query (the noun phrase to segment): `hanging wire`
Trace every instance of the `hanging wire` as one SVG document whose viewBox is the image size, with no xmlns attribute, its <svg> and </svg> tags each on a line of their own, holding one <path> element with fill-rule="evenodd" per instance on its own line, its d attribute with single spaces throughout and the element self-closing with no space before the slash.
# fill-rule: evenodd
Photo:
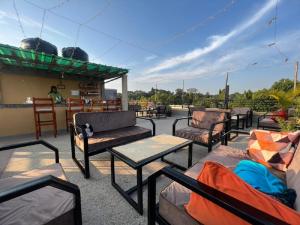
<svg viewBox="0 0 300 225">
<path fill-rule="evenodd" d="M 100 55 L 100 59 L 102 57 L 111 51 L 123 42 L 120 40 L 116 42 L 116 43 L 106 50 L 101 54 Z"/>
<path fill-rule="evenodd" d="M 106 6 L 107 7 L 105 7 L 99 11 L 94 15 L 89 18 L 82 23 L 82 24 L 86 24 L 90 22 L 104 13 L 111 5 L 112 1 L 110 0 L 108 0 Z"/>
<path fill-rule="evenodd" d="M 90 26 L 86 24 L 85 24 L 81 26 L 83 26 L 88 29 L 95 32 L 115 40 L 119 40 L 128 45 L 146 52 L 154 54 L 158 56 L 163 56 L 163 55 L 159 53 L 144 47 L 137 44 L 120 38 L 108 33 L 102 31 Z M 78 25 L 82 23 L 80 23 L 70 18 L 53 11 L 54 10 L 49 10 L 47 11 L 54 15 L 55 15 L 58 17 L 62 18 L 71 22 Z M 46 9 L 28 0 L 22 0 L 29 4 L 34 6 L 42 10 Z"/>
<path fill-rule="evenodd" d="M 47 9 L 47 10 L 51 10 L 59 8 L 63 6 L 64 5 L 66 5 L 64 4 L 68 2 L 71 0 L 66 0 L 64 1 L 63 1 L 56 5 Z"/>
<path fill-rule="evenodd" d="M 181 32 L 176 33 L 170 37 L 166 40 L 160 43 L 153 46 L 154 47 L 161 47 L 170 43 L 176 40 L 181 37 L 182 37 L 188 33 L 193 32 L 201 27 L 205 26 L 208 23 L 215 19 L 219 16 L 226 13 L 235 3 L 236 5 L 237 0 L 230 0 L 226 5 L 215 13 L 205 18 L 199 22 Z"/>
<path fill-rule="evenodd" d="M 43 13 L 41 27 L 39 35 L 38 42 L 36 46 L 35 51 L 37 51 L 40 45 L 40 41 L 42 36 L 44 26 L 46 14 L 47 10 L 45 9 L 44 8 Z"/>
<path fill-rule="evenodd" d="M 19 13 L 17 9 L 15 0 L 13 0 L 13 6 L 17 17 L 19 26 L 22 33 L 24 37 L 25 39 L 26 37 L 26 35 L 21 21 Z"/>
</svg>

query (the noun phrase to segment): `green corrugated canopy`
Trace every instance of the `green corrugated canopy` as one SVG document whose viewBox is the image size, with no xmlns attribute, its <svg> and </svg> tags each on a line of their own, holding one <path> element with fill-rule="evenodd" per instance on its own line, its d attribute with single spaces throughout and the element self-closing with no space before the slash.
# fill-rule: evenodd
<svg viewBox="0 0 300 225">
<path fill-rule="evenodd" d="M 104 65 L 92 63 L 87 62 L 70 58 L 66 58 L 35 51 L 33 50 L 27 50 L 7 45 L 0 44 L 0 62 L 10 67 L 21 67 L 29 69 L 46 71 L 56 73 L 64 73 L 70 77 L 74 76 L 74 78 L 93 78 L 98 80 L 102 80 L 107 79 L 118 77 L 128 73 L 128 69 L 126 69 Z"/>
</svg>

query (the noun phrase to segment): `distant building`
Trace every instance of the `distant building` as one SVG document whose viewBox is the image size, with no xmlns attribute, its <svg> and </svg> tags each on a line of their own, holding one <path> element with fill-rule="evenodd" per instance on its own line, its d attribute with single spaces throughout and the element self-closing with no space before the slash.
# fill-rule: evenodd
<svg viewBox="0 0 300 225">
<path fill-rule="evenodd" d="M 105 89 L 105 95 L 104 93 L 105 97 L 105 100 L 112 100 L 117 98 L 117 89 Z"/>
<path fill-rule="evenodd" d="M 187 91 L 187 93 L 197 93 L 199 91 L 195 88 L 188 88 Z"/>
</svg>

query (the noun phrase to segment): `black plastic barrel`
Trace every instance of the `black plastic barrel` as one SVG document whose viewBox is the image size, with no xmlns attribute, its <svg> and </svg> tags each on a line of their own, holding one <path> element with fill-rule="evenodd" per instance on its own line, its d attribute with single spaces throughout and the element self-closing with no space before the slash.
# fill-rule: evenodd
<svg viewBox="0 0 300 225">
<path fill-rule="evenodd" d="M 43 52 L 47 54 L 49 54 L 58 55 L 58 51 L 56 46 L 50 43 L 39 38 L 26 38 L 28 39 L 23 39 L 21 42 L 21 48 L 24 49 L 31 50 L 35 50 L 39 52 Z"/>
<path fill-rule="evenodd" d="M 71 58 L 83 61 L 89 61 L 88 55 L 85 51 L 78 47 L 67 47 L 62 49 L 62 56 L 64 57 Z"/>
</svg>

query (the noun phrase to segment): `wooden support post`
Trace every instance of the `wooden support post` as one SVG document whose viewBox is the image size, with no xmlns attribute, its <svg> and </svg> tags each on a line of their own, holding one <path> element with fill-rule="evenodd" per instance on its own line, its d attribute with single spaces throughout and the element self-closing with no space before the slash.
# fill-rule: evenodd
<svg viewBox="0 0 300 225">
<path fill-rule="evenodd" d="M 295 92 L 297 88 L 298 74 L 298 64 L 299 66 L 298 60 L 295 64 L 295 68 L 294 79 L 294 92 Z"/>
</svg>

